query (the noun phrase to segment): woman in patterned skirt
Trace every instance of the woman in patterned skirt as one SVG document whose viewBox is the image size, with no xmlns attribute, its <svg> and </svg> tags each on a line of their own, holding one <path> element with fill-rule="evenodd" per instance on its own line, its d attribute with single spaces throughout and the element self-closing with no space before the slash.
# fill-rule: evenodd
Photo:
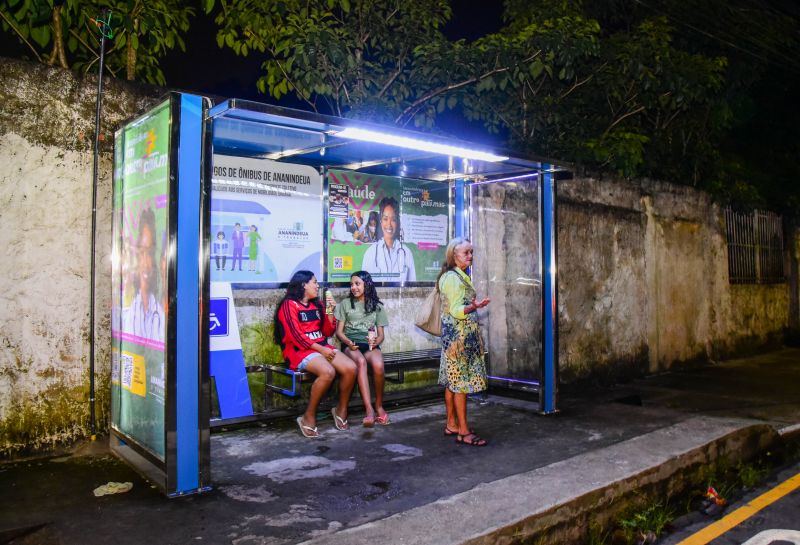
<svg viewBox="0 0 800 545">
<path fill-rule="evenodd" d="M 439 378 L 439 384 L 445 387 L 445 399 L 447 418 L 444 435 L 449 436 L 456 435 L 456 443 L 473 446 L 487 446 L 487 441 L 477 435 L 470 429 L 467 419 L 467 395 L 485 390 L 488 386 L 482 344 L 476 310 L 489 304 L 489 299 L 478 300 L 470 278 L 465 271 L 471 266 L 473 258 L 473 246 L 467 239 L 455 238 L 448 243 L 444 264 L 437 280 L 437 288 L 441 294 L 442 306 L 442 348 Z"/>
</svg>

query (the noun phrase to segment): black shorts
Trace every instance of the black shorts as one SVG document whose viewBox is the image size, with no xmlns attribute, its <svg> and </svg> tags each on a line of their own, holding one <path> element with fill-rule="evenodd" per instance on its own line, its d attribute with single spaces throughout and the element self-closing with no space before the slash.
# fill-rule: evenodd
<svg viewBox="0 0 800 545">
<path fill-rule="evenodd" d="M 359 351 L 363 354 L 365 354 L 370 351 L 369 348 L 369 344 L 367 343 L 356 343 L 357 346 Z M 341 345 L 343 353 L 345 349 L 350 348 L 350 347 L 344 344 Z M 374 347 L 374 349 L 380 349 L 380 345 Z"/>
</svg>

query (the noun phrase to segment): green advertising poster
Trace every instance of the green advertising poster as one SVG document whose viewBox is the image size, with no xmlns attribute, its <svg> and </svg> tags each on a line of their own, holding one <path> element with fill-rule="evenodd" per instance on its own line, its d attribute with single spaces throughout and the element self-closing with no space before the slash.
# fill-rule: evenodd
<svg viewBox="0 0 800 545">
<path fill-rule="evenodd" d="M 171 125 L 170 102 L 167 101 L 122 129 L 115 136 L 112 278 L 112 425 L 119 431 L 133 439 L 163 461 L 165 450 L 165 350 L 168 290 L 166 275 L 168 228 L 170 129 Z"/>
<path fill-rule="evenodd" d="M 368 271 L 376 282 L 434 282 L 439 272 L 448 240 L 449 224 L 449 189 L 447 183 L 422 181 L 397 177 L 372 175 L 340 170 L 329 170 L 328 178 L 328 282 L 347 282 L 354 271 L 363 270 Z"/>
</svg>

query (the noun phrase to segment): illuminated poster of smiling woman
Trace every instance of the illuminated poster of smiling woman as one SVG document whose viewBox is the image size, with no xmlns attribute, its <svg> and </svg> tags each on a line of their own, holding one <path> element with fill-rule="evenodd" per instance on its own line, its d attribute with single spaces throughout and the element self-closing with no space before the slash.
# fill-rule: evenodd
<svg viewBox="0 0 800 545">
<path fill-rule="evenodd" d="M 367 270 L 377 282 L 433 282 L 438 274 L 448 238 L 449 226 L 448 214 L 449 194 L 447 183 L 427 182 L 398 177 L 371 175 L 332 169 L 328 173 L 328 281 L 346 282 L 354 271 Z"/>
<path fill-rule="evenodd" d="M 171 117 L 169 100 L 146 115 L 130 123 L 115 135 L 115 153 L 112 281 L 112 427 L 134 439 L 160 459 L 164 459 L 165 366 L 168 289 L 166 272 L 170 166 L 169 162 Z"/>
</svg>

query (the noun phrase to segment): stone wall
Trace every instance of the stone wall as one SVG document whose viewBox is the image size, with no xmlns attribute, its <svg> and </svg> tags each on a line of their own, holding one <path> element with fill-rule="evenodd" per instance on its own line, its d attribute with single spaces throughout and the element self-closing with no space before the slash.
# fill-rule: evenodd
<svg viewBox="0 0 800 545">
<path fill-rule="evenodd" d="M 61 69 L 0 58 L 0 241 L 6 257 L 0 261 L 1 304 L 0 315 L 0 456 L 27 450 L 40 450 L 89 434 L 89 357 L 90 239 L 94 124 L 96 77 L 82 77 Z M 126 119 L 146 108 L 162 91 L 106 80 L 102 125 L 103 151 L 100 162 L 97 215 L 96 353 L 98 425 L 104 429 L 107 421 L 109 361 L 111 143 L 113 131 Z"/>
<path fill-rule="evenodd" d="M 651 181 L 617 182 L 577 179 L 559 184 L 558 214 L 559 290 L 559 349 L 562 380 L 569 381 L 590 376 L 614 378 L 624 374 L 662 371 L 678 363 L 722 359 L 782 341 L 790 324 L 789 283 L 772 285 L 730 285 L 728 280 L 727 253 L 722 211 L 706 194 L 691 188 Z M 791 245 L 796 250 L 796 237 Z"/>
<path fill-rule="evenodd" d="M 798 323 L 796 281 L 773 286 L 729 286 L 727 279 L 727 256 L 719 208 L 702 192 L 661 183 L 572 180 L 559 185 L 559 348 L 562 380 L 570 381 L 586 377 L 663 370 L 678 362 L 717 359 L 781 340 L 790 323 Z M 6 259 L 0 261 L 0 343 L 0 457 L 49 447 L 88 435 L 89 285 L 93 131 L 96 79 L 53 68 L 0 58 L 0 244 L 6 251 Z M 537 197 L 525 188 L 488 186 L 477 195 L 487 214 L 476 218 L 476 245 L 487 249 L 487 255 L 476 255 L 475 280 L 479 293 L 491 296 L 494 301 L 482 318 L 493 363 L 524 374 L 541 348 L 533 326 L 540 319 L 538 279 L 527 272 L 536 268 L 536 217 L 529 210 Z M 165 90 L 130 85 L 108 79 L 104 96 L 100 183 L 98 191 L 96 345 L 97 422 L 101 430 L 107 426 L 109 358 L 111 135 L 120 124 L 151 107 Z M 381 290 L 392 320 L 385 347 L 390 351 L 430 348 L 437 342 L 412 326 L 413 313 L 427 293 L 427 288 Z M 258 346 L 259 324 L 269 324 L 279 291 L 241 290 L 235 294 L 239 322 L 256 339 L 251 345 L 243 332 L 247 358 L 257 357 L 248 346 Z M 790 260 L 795 277 L 800 246 L 797 231 L 792 233 Z M 339 288 L 335 293 L 341 301 L 347 290 Z"/>
</svg>

